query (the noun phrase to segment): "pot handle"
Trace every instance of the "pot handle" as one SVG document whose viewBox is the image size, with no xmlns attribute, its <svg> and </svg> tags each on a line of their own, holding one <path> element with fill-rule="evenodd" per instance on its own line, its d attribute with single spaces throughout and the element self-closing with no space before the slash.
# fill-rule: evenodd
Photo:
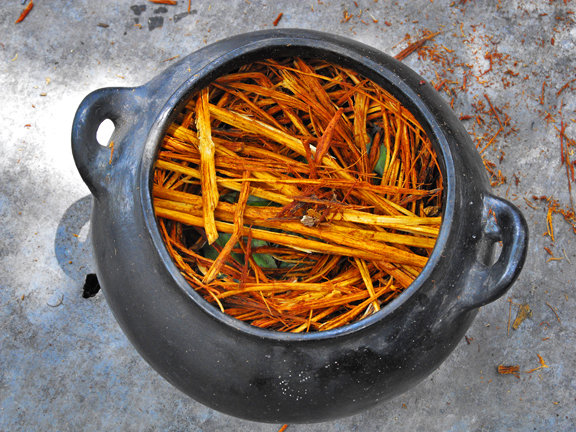
<svg viewBox="0 0 576 432">
<path fill-rule="evenodd" d="M 96 135 L 98 129 L 102 122 L 108 119 L 112 121 L 116 131 L 125 124 L 127 115 L 134 110 L 134 88 L 102 88 L 91 93 L 84 98 L 77 111 L 73 122 L 71 139 L 73 156 L 81 177 L 95 196 L 104 188 L 107 173 L 111 164 L 114 149 L 100 144 L 97 140 Z"/>
<path fill-rule="evenodd" d="M 502 247 L 500 255 L 497 261 L 490 266 L 479 262 L 477 269 L 472 272 L 472 279 L 468 281 L 468 289 L 460 299 L 466 310 L 478 308 L 496 300 L 506 293 L 518 276 L 522 268 L 527 254 L 528 238 L 528 231 L 527 224 L 523 216 L 516 206 L 505 200 L 492 195 L 486 194 L 484 198 L 484 207 L 482 223 L 484 236 L 492 243 L 502 241 Z"/>
</svg>

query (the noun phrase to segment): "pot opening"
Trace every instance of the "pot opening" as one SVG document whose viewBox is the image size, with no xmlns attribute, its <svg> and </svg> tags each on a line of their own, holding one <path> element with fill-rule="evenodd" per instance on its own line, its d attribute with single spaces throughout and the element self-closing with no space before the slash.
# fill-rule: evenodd
<svg viewBox="0 0 576 432">
<path fill-rule="evenodd" d="M 432 140 L 416 116 L 387 89 L 349 67 L 316 56 L 253 59 L 229 72 L 216 76 L 208 85 L 198 86 L 180 103 L 167 128 L 156 157 L 153 173 L 152 197 L 159 230 L 171 259 L 189 284 L 210 303 L 232 317 L 264 329 L 295 333 L 333 330 L 364 319 L 388 308 L 420 275 L 434 248 L 442 221 L 444 190 L 441 160 L 437 155 Z"/>
</svg>

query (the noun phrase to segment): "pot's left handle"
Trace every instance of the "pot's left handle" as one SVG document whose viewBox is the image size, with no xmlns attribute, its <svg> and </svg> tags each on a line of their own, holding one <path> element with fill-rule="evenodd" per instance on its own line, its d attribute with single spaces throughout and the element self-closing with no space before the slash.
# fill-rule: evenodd
<svg viewBox="0 0 576 432">
<path fill-rule="evenodd" d="M 116 130 L 124 125 L 133 112 L 135 103 L 134 88 L 102 88 L 91 93 L 82 101 L 76 113 L 72 128 L 72 152 L 79 172 L 84 181 L 95 196 L 104 189 L 106 176 L 114 150 L 113 146 L 107 147 L 99 144 L 96 134 L 100 125 L 107 119 L 112 121 Z"/>
<path fill-rule="evenodd" d="M 510 202 L 492 195 L 487 194 L 484 198 L 483 225 L 483 233 L 486 241 L 492 243 L 500 241 L 502 245 L 500 255 L 495 263 L 488 265 L 478 262 L 476 268 L 472 271 L 465 290 L 459 300 L 460 305 L 466 310 L 477 308 L 494 301 L 504 295 L 519 275 L 526 257 L 528 244 L 528 230 L 526 221 L 520 211 Z"/>
</svg>

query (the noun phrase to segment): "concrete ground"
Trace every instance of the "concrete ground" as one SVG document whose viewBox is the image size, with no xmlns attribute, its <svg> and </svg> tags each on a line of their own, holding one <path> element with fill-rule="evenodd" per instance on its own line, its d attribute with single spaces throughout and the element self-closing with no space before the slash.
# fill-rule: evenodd
<svg viewBox="0 0 576 432">
<path fill-rule="evenodd" d="M 568 209 L 576 198 L 576 183 L 570 199 L 568 174 L 561 158 L 576 161 L 576 81 L 576 2 L 569 0 L 467 0 L 420 0 L 393 2 L 383 0 L 274 2 L 261 0 L 229 1 L 192 1 L 190 15 L 185 0 L 174 6 L 161 6 L 142 0 L 132 2 L 108 0 L 36 1 L 33 9 L 23 22 L 14 24 L 23 7 L 20 0 L 5 0 L 0 11 L 0 174 L 0 431 L 276 431 L 281 425 L 257 424 L 223 415 L 188 398 L 158 376 L 134 350 L 114 320 L 101 293 L 90 299 L 82 299 L 83 280 L 93 269 L 88 229 L 91 197 L 76 171 L 69 146 L 73 112 L 87 93 L 103 86 L 132 86 L 147 82 L 173 61 L 219 39 L 247 31 L 270 28 L 281 11 L 279 26 L 321 30 L 353 38 L 394 55 L 428 32 L 441 32 L 423 48 L 404 61 L 438 88 L 464 122 L 495 175 L 495 193 L 509 198 L 522 210 L 529 223 L 531 239 L 526 266 L 508 295 L 483 308 L 467 335 L 447 361 L 420 385 L 394 400 L 352 417 L 313 425 L 291 425 L 287 431 L 576 431 L 576 229 L 555 210 Z M 515 330 L 507 328 L 521 304 L 529 304 L 533 314 Z M 518 376 L 498 374 L 498 365 L 519 365 Z M 536 200 L 532 196 L 546 196 L 556 201 Z M 541 365 L 538 354 L 547 367 L 528 372 Z"/>
</svg>

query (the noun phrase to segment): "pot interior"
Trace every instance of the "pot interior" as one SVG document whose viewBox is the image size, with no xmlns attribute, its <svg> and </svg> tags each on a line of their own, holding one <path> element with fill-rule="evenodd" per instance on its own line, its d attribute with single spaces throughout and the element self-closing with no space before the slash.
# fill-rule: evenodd
<svg viewBox="0 0 576 432">
<path fill-rule="evenodd" d="M 438 133 L 439 129 L 435 123 L 434 116 L 428 111 L 425 103 L 418 95 L 413 87 L 408 86 L 404 81 L 404 77 L 398 76 L 385 64 L 346 50 L 332 50 L 310 46 L 294 46 L 288 47 L 268 47 L 248 50 L 242 54 L 229 54 L 219 58 L 209 65 L 183 85 L 179 91 L 171 99 L 165 109 L 171 113 L 162 124 L 162 132 L 155 141 L 155 160 L 164 160 L 163 168 L 168 167 L 168 161 L 163 158 L 166 153 L 174 150 L 179 144 L 166 147 L 166 140 L 185 141 L 186 135 L 178 128 L 189 127 L 198 135 L 191 140 L 198 144 L 198 136 L 201 132 L 197 123 L 198 110 L 191 115 L 191 101 L 196 97 L 194 108 L 200 104 L 198 95 L 200 91 L 220 79 L 220 90 L 228 84 L 223 78 L 232 73 L 243 73 L 248 65 L 258 62 L 285 62 L 287 58 L 291 61 L 316 64 L 328 63 L 354 71 L 356 78 L 344 88 L 340 90 L 342 100 L 346 99 L 345 88 L 352 90 L 353 84 L 359 86 L 363 81 L 368 80 L 381 88 L 401 105 L 401 109 L 408 111 L 410 117 L 424 134 L 425 138 L 435 159 L 436 168 L 440 177 L 439 183 L 442 190 L 438 192 L 439 198 L 436 202 L 441 204 L 430 210 L 433 216 L 443 220 L 438 224 L 439 231 L 436 235 L 435 242 L 426 253 L 427 262 L 421 266 L 417 274 L 406 270 L 411 280 L 405 281 L 401 291 L 377 311 L 373 310 L 369 316 L 350 323 L 346 322 L 339 326 L 316 332 L 298 333 L 282 333 L 278 331 L 263 329 L 240 321 L 218 310 L 223 309 L 220 294 L 212 292 L 202 297 L 192 285 L 202 285 L 201 277 L 206 277 L 211 267 L 197 259 L 196 275 L 182 275 L 190 265 L 188 259 L 196 254 L 205 257 L 207 249 L 206 241 L 198 227 L 190 229 L 188 233 L 176 233 L 189 228 L 168 226 L 164 223 L 153 224 L 157 231 L 152 234 L 157 247 L 166 265 L 174 276 L 175 282 L 196 302 L 213 317 L 244 331 L 251 332 L 260 336 L 298 339 L 303 338 L 325 338 L 348 333 L 365 327 L 391 313 L 419 289 L 428 277 L 439 257 L 439 252 L 443 247 L 446 235 L 445 221 L 447 213 L 451 213 L 447 199 L 448 188 L 446 171 L 450 161 L 442 135 Z M 165 178 L 158 182 L 158 164 L 148 167 L 150 190 L 150 204 L 153 205 L 160 200 L 167 206 L 166 200 L 171 197 L 169 193 L 163 190 L 165 185 L 172 181 Z M 188 181 L 197 183 L 195 199 L 201 201 L 189 201 L 187 197 L 180 199 L 175 211 L 185 212 L 195 207 L 207 205 L 201 192 L 206 185 L 198 178 L 194 179 L 189 176 L 188 180 L 174 180 L 183 182 Z M 312 229 L 321 227 L 323 220 L 313 219 L 323 217 L 313 213 L 319 209 L 313 206 L 304 207 L 304 212 L 289 215 L 298 217 L 301 224 Z M 175 251 L 179 246 L 169 240 L 171 234 L 187 237 L 186 249 L 192 248 L 192 253 L 179 262 L 180 258 L 174 259 Z M 245 260 L 237 259 L 238 264 L 252 263 L 254 255 L 260 255 L 261 261 L 266 262 L 266 254 L 255 254 L 250 257 L 250 251 L 246 251 L 249 241 L 244 248 L 233 247 L 229 254 L 244 254 Z M 268 205 L 260 202 L 263 214 L 270 209 L 270 204 L 281 213 L 287 209 L 291 210 L 290 204 L 274 203 L 269 200 L 256 196 L 261 201 L 268 201 Z M 317 128 L 324 131 L 316 136 L 311 149 L 316 152 L 321 146 L 321 139 L 330 128 L 329 123 Z M 192 161 L 187 161 L 182 165 L 187 168 L 181 171 L 187 171 L 191 166 L 197 171 L 202 169 L 202 153 Z M 214 261 L 226 246 L 227 242 L 234 235 L 233 231 L 226 234 L 225 241 L 215 247 Z M 217 108 L 210 108 L 210 115 L 225 116 L 214 101 L 209 102 Z M 156 207 L 156 215 L 170 218 L 169 208 L 160 209 Z M 243 191 L 240 187 L 230 204 L 237 206 Z M 364 269 L 360 263 L 366 260 L 359 254 L 353 261 L 360 271 Z M 315 160 L 313 154 L 301 155 L 298 162 Z M 242 269 L 237 266 L 236 275 L 231 278 L 240 285 L 247 285 L 240 280 L 238 274 Z M 372 144 L 376 135 L 383 132 L 375 130 L 368 138 L 372 143 L 366 141 L 365 145 Z M 226 227 L 230 231 L 230 226 L 240 214 L 232 212 L 232 220 L 228 220 Z M 266 241 L 251 246 L 265 251 L 268 245 Z M 262 182 L 263 178 L 257 178 L 250 172 L 245 176 L 253 181 Z M 293 66 L 286 62 L 284 71 L 292 72 Z M 389 143 L 386 148 L 389 160 L 393 151 Z M 315 78 L 318 73 L 309 71 L 302 74 Z M 294 223 L 294 217 L 286 219 L 283 224 Z M 405 263 L 396 266 L 402 270 L 410 265 Z M 281 282 L 268 276 L 264 278 L 275 283 Z M 255 287 L 251 292 L 251 296 L 259 291 Z M 320 201 L 316 194 L 308 196 Z M 364 278 L 364 284 L 370 292 L 369 285 Z M 196 211 L 195 221 L 201 216 Z M 407 248 L 403 246 L 396 249 L 402 251 Z M 235 89 L 230 93 L 238 93 L 239 89 Z M 187 125 L 186 114 L 190 114 Z M 370 154 L 370 148 L 363 149 Z M 239 119 L 227 120 L 232 123 Z M 337 124 L 339 120 L 335 120 L 332 124 Z M 421 173 L 426 168 L 420 167 Z M 320 197 L 325 201 L 327 196 Z M 224 227 L 224 221 L 219 225 Z M 265 300 L 263 305 L 268 306 Z M 217 120 L 222 122 L 222 117 Z M 162 193 L 157 192 L 162 188 Z M 302 178 L 301 174 L 296 177 Z M 240 215 L 245 218 L 246 214 Z M 311 119 L 313 114 L 309 113 Z M 275 258 L 277 265 L 279 261 Z"/>
</svg>

